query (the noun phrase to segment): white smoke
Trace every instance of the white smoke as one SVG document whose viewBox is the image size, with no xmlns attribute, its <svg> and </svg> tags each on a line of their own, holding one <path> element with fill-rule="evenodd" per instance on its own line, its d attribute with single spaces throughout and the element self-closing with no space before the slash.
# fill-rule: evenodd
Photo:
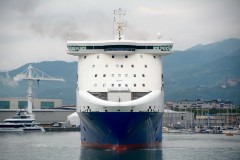
<svg viewBox="0 0 240 160">
<path fill-rule="evenodd" d="M 8 86 L 13 88 L 14 87 L 18 86 L 18 82 L 14 81 L 13 78 L 10 77 L 8 72 L 5 72 L 5 76 L 0 76 L 0 81 L 4 86 Z"/>
</svg>

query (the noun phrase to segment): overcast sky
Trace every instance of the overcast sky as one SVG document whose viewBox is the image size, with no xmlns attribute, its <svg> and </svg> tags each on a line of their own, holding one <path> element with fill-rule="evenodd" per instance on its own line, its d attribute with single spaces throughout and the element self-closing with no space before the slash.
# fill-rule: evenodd
<svg viewBox="0 0 240 160">
<path fill-rule="evenodd" d="M 96 40 L 113 39 L 113 9 L 122 8 L 126 10 L 126 18 L 128 25 L 126 37 L 129 39 L 144 40 L 156 39 L 156 33 L 161 33 L 164 40 L 172 39 L 174 43 L 174 50 L 184 50 L 198 44 L 205 44 L 230 38 L 240 38 L 240 0 L 143 0 L 50 0 L 0 0 L 0 70 L 11 70 L 19 67 L 27 63 L 35 62 L 59 60 L 70 61 L 76 60 L 76 57 L 72 56 L 66 54 L 66 44 L 69 34 L 72 39 L 85 40 Z"/>
</svg>

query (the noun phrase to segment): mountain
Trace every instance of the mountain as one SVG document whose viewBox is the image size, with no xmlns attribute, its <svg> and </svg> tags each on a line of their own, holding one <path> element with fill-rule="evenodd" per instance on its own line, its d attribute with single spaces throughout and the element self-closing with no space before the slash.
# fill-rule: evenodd
<svg viewBox="0 0 240 160">
<path fill-rule="evenodd" d="M 226 40 L 206 45 L 198 45 L 189 49 L 185 51 L 176 51 L 175 53 L 165 57 L 164 58 L 165 87 L 165 99 L 169 100 L 194 99 L 198 98 L 203 99 L 221 99 L 234 101 L 236 103 L 240 104 L 240 39 L 228 39 Z M 237 82 L 233 85 L 228 83 L 232 81 Z"/>
<path fill-rule="evenodd" d="M 231 38 L 230 39 L 226 39 L 222 41 L 220 41 L 213 43 L 205 45 L 203 45 L 199 44 L 188 49 L 189 50 L 199 50 L 204 51 L 202 50 L 209 51 L 216 51 L 224 53 L 232 52 L 239 49 L 240 44 L 240 40 L 239 39 Z"/>
<path fill-rule="evenodd" d="M 234 38 L 205 45 L 197 45 L 184 51 L 174 51 L 173 54 L 163 57 L 164 76 L 165 88 L 165 101 L 187 99 L 191 100 L 200 99 L 220 99 L 233 101 L 235 103 L 240 104 L 240 39 L 232 39 Z M 75 93 L 77 78 L 77 62 L 49 61 L 50 62 L 30 63 L 36 68 L 54 77 L 61 77 L 65 79 L 65 82 L 40 81 L 39 86 L 37 82 L 34 85 L 34 96 L 41 98 L 62 98 L 65 105 L 76 104 Z M 0 72 L 0 97 L 25 97 L 27 94 L 27 81 L 14 82 L 11 78 L 20 73 L 27 68 L 29 64 L 24 65 L 24 66 L 8 72 Z"/>
</svg>

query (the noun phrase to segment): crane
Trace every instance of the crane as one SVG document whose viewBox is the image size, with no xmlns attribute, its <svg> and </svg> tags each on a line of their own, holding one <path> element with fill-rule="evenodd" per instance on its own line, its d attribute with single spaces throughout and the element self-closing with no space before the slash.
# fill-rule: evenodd
<svg viewBox="0 0 240 160">
<path fill-rule="evenodd" d="M 32 114 L 33 100 L 32 92 L 33 90 L 33 85 L 34 81 L 38 81 L 42 80 L 47 81 L 60 81 L 64 82 L 64 79 L 62 78 L 55 78 L 35 68 L 30 64 L 27 69 L 22 72 L 23 73 L 18 74 L 14 77 L 14 81 L 28 80 L 28 94 L 27 98 L 28 102 L 27 110 L 29 114 Z"/>
</svg>

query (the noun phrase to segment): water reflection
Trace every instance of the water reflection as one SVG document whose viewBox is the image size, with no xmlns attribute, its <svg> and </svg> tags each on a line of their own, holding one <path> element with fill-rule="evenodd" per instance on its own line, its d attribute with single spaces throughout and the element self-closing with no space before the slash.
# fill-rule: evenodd
<svg viewBox="0 0 240 160">
<path fill-rule="evenodd" d="M 81 149 L 80 158 L 80 160 L 131 160 L 135 159 L 140 160 L 161 160 L 162 158 L 162 150 L 160 149 L 156 149 L 138 150 L 129 150 L 120 152 L 120 153 L 115 151 L 109 150 L 103 150 L 85 149 Z"/>
</svg>

